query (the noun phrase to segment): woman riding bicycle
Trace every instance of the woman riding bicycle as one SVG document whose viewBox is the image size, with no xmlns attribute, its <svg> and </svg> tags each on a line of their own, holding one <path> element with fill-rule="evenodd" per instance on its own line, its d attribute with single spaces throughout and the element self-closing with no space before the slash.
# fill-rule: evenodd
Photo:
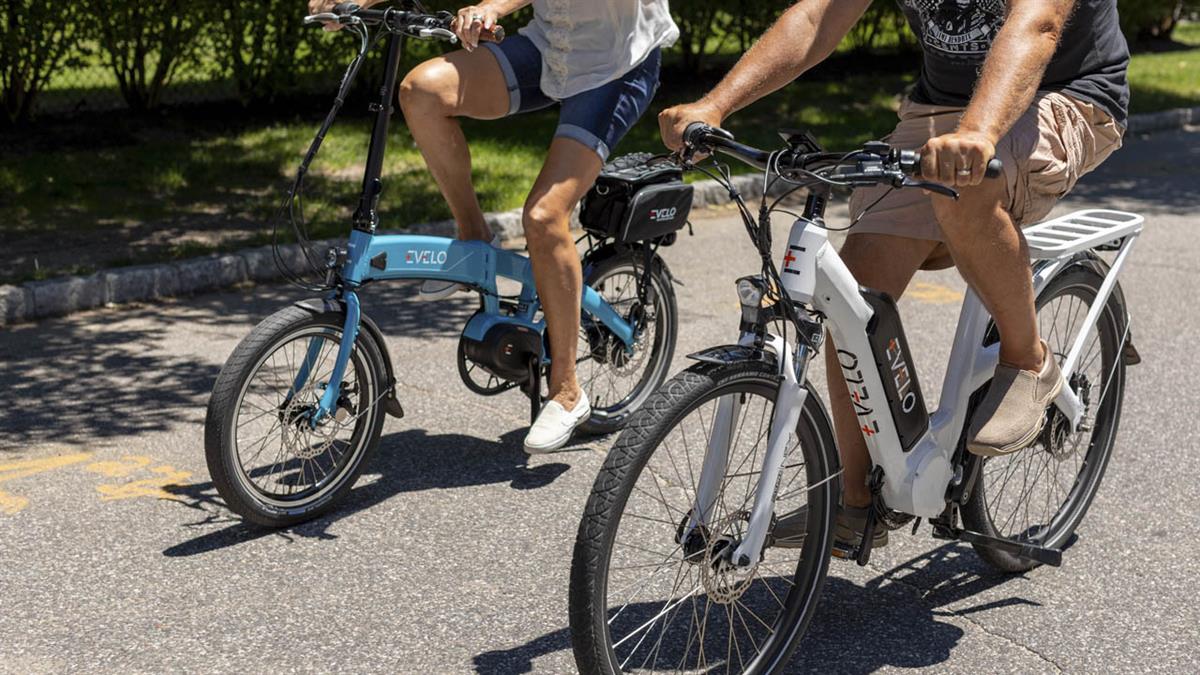
<svg viewBox="0 0 1200 675">
<path fill-rule="evenodd" d="M 569 228 L 570 214 L 598 175 L 611 150 L 647 109 L 658 87 L 661 47 L 670 46 L 679 35 L 665 0 L 488 0 L 458 10 L 455 28 L 464 49 L 428 60 L 411 71 L 400 85 L 400 103 L 410 130 L 456 221 L 459 239 L 499 242 L 485 221 L 471 179 L 471 157 L 457 118 L 495 119 L 561 104 L 559 122 L 542 168 L 523 207 L 523 224 L 537 287 L 546 319 L 550 354 L 575 355 L 579 336 L 582 269 Z M 587 420 L 592 408 L 578 382 L 573 358 L 552 358 L 548 386 L 548 400 L 523 443 L 527 452 L 550 452 L 566 445 L 574 429 Z M 484 41 L 500 18 L 532 3 L 534 19 L 516 35 L 498 44 Z M 442 300 L 461 290 L 457 284 L 427 280 L 419 291 L 423 300 Z M 329 11 L 337 0 L 309 0 L 312 13 Z M 364 0 L 362 6 L 377 5 L 384 0 Z"/>
</svg>

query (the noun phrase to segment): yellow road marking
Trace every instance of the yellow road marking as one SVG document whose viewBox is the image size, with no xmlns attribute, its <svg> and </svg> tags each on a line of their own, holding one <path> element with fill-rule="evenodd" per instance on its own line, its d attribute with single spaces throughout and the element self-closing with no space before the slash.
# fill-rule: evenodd
<svg viewBox="0 0 1200 675">
<path fill-rule="evenodd" d="M 905 294 L 920 301 L 935 304 L 956 304 L 963 300 L 964 294 L 943 285 L 926 282 L 915 282 Z"/>
<path fill-rule="evenodd" d="M 0 483 L 3 483 L 86 461 L 92 457 L 91 453 L 77 453 L 75 454 L 54 456 L 36 459 L 0 464 Z M 17 513 L 27 507 L 29 502 L 27 498 L 12 494 L 0 489 L 0 512 L 12 515 Z"/>
<path fill-rule="evenodd" d="M 148 467 L 154 460 L 145 456 L 127 455 L 118 460 L 94 462 L 84 467 L 86 471 L 97 473 L 110 477 L 126 477 L 139 470 Z"/>
<path fill-rule="evenodd" d="M 190 472 L 178 470 L 168 465 L 161 465 L 150 468 L 151 472 L 158 474 L 156 477 L 129 482 L 130 483 L 97 486 L 97 490 L 101 495 L 101 501 L 111 501 L 144 497 L 181 501 L 181 497 L 165 490 L 165 488 L 184 484 L 191 475 Z"/>
</svg>

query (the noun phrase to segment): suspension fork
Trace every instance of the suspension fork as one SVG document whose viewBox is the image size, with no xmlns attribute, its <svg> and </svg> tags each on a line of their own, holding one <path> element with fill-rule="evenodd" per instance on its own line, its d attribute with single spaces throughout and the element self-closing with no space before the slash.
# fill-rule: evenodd
<svg viewBox="0 0 1200 675">
<path fill-rule="evenodd" d="M 772 335 L 767 338 L 768 344 L 780 357 L 781 382 L 768 434 L 768 447 L 764 455 L 759 482 L 755 494 L 747 533 L 731 558 L 737 564 L 745 565 L 757 561 L 772 522 L 775 492 L 790 438 L 796 427 L 808 393 L 803 385 L 812 350 L 805 344 L 798 345 L 794 356 L 782 338 Z M 720 495 L 722 485 L 729 467 L 730 455 L 742 404 L 740 396 L 728 395 L 719 400 L 695 498 L 685 530 L 681 534 L 680 541 L 685 541 L 693 529 L 710 524 L 713 510 Z M 753 342 L 754 334 L 746 334 L 740 342 L 745 347 Z"/>
</svg>

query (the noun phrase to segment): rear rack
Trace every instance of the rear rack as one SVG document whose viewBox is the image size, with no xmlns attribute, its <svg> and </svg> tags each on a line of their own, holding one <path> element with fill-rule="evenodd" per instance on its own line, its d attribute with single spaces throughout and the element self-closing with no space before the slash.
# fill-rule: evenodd
<svg viewBox="0 0 1200 675">
<path fill-rule="evenodd" d="M 1024 232 L 1033 259 L 1052 259 L 1094 248 L 1118 243 L 1127 236 L 1140 232 L 1144 223 L 1144 216 L 1132 213 L 1112 210 L 1092 209 L 1079 211 L 1029 227 Z"/>
</svg>

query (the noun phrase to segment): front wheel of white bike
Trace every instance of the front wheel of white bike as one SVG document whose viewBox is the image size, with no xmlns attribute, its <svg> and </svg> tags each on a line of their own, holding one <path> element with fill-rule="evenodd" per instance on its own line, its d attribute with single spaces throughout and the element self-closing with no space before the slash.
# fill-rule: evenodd
<svg viewBox="0 0 1200 675">
<path fill-rule="evenodd" d="M 776 488 L 776 517 L 807 507 L 807 534 L 802 548 L 766 548 L 758 562 L 745 568 L 723 564 L 721 553 L 742 540 L 757 485 L 779 382 L 775 367 L 759 361 L 722 365 L 699 363 L 666 383 L 638 412 L 612 449 L 596 481 L 579 528 L 571 572 L 570 605 L 572 638 L 577 665 L 582 673 L 613 673 L 663 669 L 758 673 L 773 672 L 786 663 L 813 614 L 828 569 L 834 510 L 841 490 L 838 479 L 829 480 L 837 465 L 832 429 L 816 395 L 810 393 L 787 452 Z M 680 533 L 690 514 L 718 402 L 724 397 L 738 397 L 741 401 L 725 476 L 708 523 L 681 542 Z"/>
</svg>

